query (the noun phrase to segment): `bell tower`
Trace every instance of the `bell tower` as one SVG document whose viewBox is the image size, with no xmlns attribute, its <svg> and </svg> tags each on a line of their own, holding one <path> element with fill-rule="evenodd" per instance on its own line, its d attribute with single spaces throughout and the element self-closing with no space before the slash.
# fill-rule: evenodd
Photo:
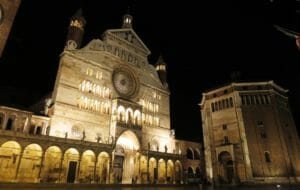
<svg viewBox="0 0 300 190">
<path fill-rule="evenodd" d="M 0 0 L 0 58 L 1 58 L 3 50 L 4 50 L 6 42 L 8 37 L 16 14 L 19 6 L 21 2 L 21 0 Z"/>
<path fill-rule="evenodd" d="M 159 57 L 155 65 L 157 72 L 161 81 L 164 86 L 164 87 L 168 88 L 167 77 L 166 64 L 163 59 L 162 56 L 159 56 Z"/>
<path fill-rule="evenodd" d="M 132 23 L 133 17 L 129 14 L 128 13 L 123 16 L 123 21 L 122 28 L 132 28 Z"/>
<path fill-rule="evenodd" d="M 65 46 L 65 49 L 70 50 L 79 49 L 81 45 L 82 39 L 83 39 L 84 29 L 86 22 L 85 18 L 83 16 L 82 9 L 79 9 L 72 17 L 70 21 L 67 38 Z"/>
</svg>

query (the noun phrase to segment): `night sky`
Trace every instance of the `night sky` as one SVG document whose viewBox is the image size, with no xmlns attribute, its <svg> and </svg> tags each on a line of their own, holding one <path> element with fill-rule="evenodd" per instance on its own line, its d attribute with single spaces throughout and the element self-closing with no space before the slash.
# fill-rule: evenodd
<svg viewBox="0 0 300 190">
<path fill-rule="evenodd" d="M 168 78 L 171 94 L 171 114 L 172 128 L 176 128 L 176 134 L 178 138 L 201 141 L 202 137 L 201 119 L 199 105 L 202 92 L 231 81 L 230 74 L 238 71 L 241 75 L 240 80 L 249 81 L 273 80 L 283 87 L 289 89 L 289 96 L 292 110 L 297 124 L 300 125 L 299 100 L 300 95 L 299 74 L 300 52 L 297 47 L 294 39 L 288 37 L 274 28 L 274 24 L 295 30 L 300 32 L 299 21 L 300 13 L 296 13 L 296 0 L 278 0 L 242 1 L 238 0 L 214 1 L 205 2 L 201 1 L 138 1 L 112 0 L 106 1 L 84 0 L 23 0 L 16 18 L 3 55 L 0 61 L 0 86 L 11 86 L 30 93 L 29 100 L 38 97 L 52 90 L 54 85 L 60 54 L 63 50 L 70 18 L 78 8 L 82 8 L 87 22 L 83 44 L 84 45 L 94 38 L 101 38 L 101 34 L 107 29 L 120 28 L 123 16 L 130 5 L 130 13 L 133 17 L 133 28 L 152 53 L 149 57 L 150 64 L 154 64 L 161 53 L 168 66 Z M 16 103 L 22 103 L 19 99 L 15 99 Z M 30 102 L 22 102 L 26 105 Z"/>
</svg>

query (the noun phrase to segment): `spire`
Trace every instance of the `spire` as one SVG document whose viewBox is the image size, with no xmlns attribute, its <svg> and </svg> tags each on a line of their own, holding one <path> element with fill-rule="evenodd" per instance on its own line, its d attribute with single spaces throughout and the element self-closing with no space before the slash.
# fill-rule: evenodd
<svg viewBox="0 0 300 190">
<path fill-rule="evenodd" d="M 166 64 L 165 61 L 164 61 L 162 56 L 160 55 L 155 65 L 157 72 L 162 83 L 166 88 L 168 87 L 167 78 Z"/>
<path fill-rule="evenodd" d="M 81 21 L 82 21 L 83 25 L 87 24 L 86 23 L 86 21 L 83 15 L 83 13 L 82 8 L 79 8 L 71 18 L 71 20 L 76 20 L 77 19 Z"/>
<path fill-rule="evenodd" d="M 128 7 L 127 12 L 123 17 L 123 21 L 122 28 L 132 28 L 132 22 L 133 18 L 130 14 L 130 7 Z"/>
<path fill-rule="evenodd" d="M 70 50 L 78 49 L 80 48 L 83 37 L 84 32 L 84 28 L 86 24 L 86 21 L 83 15 L 83 12 L 81 8 L 79 9 L 78 9 L 72 17 L 71 16 L 70 22 L 66 43 L 65 49 Z"/>
<path fill-rule="evenodd" d="M 160 55 L 156 63 L 156 65 L 166 65 L 164 61 L 162 56 Z"/>
<path fill-rule="evenodd" d="M 162 56 L 160 55 L 155 65 L 156 66 L 156 70 L 159 71 L 166 71 L 166 65 L 165 61 L 164 61 Z"/>
</svg>

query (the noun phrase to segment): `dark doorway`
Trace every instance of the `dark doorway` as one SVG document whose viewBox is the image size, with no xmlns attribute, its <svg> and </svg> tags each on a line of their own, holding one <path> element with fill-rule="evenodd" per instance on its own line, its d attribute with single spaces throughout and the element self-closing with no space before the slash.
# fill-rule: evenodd
<svg viewBox="0 0 300 190">
<path fill-rule="evenodd" d="M 123 166 L 124 156 L 118 155 L 117 155 L 116 154 L 114 161 L 114 166 L 113 164 L 114 170 L 116 183 L 122 183 Z"/>
<path fill-rule="evenodd" d="M 76 175 L 76 170 L 77 162 L 75 161 L 70 161 L 69 164 L 69 168 L 67 178 L 67 183 L 74 183 Z"/>
<path fill-rule="evenodd" d="M 221 183 L 226 183 L 231 184 L 233 182 L 234 172 L 233 161 L 231 156 L 229 152 L 225 151 L 222 151 L 218 156 L 218 160 L 223 167 L 223 171 L 224 171 L 223 175 L 221 174 L 220 174 L 222 178 L 221 179 Z"/>
<path fill-rule="evenodd" d="M 231 184 L 233 180 L 234 174 L 233 166 L 233 162 L 234 161 L 231 160 L 227 161 L 226 166 L 226 168 L 224 168 L 226 171 L 227 179 L 229 184 Z"/>
<path fill-rule="evenodd" d="M 154 168 L 154 182 L 157 183 L 158 179 L 158 168 Z"/>
</svg>

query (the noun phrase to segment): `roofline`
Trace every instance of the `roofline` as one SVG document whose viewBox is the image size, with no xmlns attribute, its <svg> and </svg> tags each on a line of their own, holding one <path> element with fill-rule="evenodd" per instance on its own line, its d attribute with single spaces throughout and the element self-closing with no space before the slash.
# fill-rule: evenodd
<svg viewBox="0 0 300 190">
<path fill-rule="evenodd" d="M 24 113 L 32 114 L 33 116 L 33 112 L 30 111 L 17 108 L 5 106 L 0 105 L 0 108 L 5 109 L 7 109 L 17 111 L 26 112 Z"/>
<path fill-rule="evenodd" d="M 285 89 L 278 85 L 272 80 L 268 80 L 270 81 L 251 82 L 233 82 L 229 84 L 225 84 L 219 87 L 213 88 L 212 90 L 202 93 L 202 99 L 200 103 L 197 105 L 202 106 L 203 106 L 205 100 L 205 96 L 208 95 L 210 95 L 220 91 L 220 90 L 225 89 L 232 87 L 239 86 L 249 86 L 266 85 L 270 85 L 282 92 L 285 93 L 286 93 L 290 90 L 286 89 Z"/>
<path fill-rule="evenodd" d="M 112 35 L 114 34 L 111 33 L 115 31 L 118 32 L 127 31 L 129 30 L 135 34 L 138 39 L 138 40 L 142 45 L 145 48 L 146 52 L 144 50 L 137 46 L 134 46 L 141 50 L 145 52 L 148 56 L 149 54 L 150 56 L 151 52 L 139 37 L 132 28 L 126 28 L 124 29 L 109 29 L 104 32 L 105 33 L 103 34 L 108 33 Z M 128 42 L 118 36 L 114 35 L 114 36 L 121 40 L 127 42 L 128 44 Z M 129 44 L 133 46 L 133 45 L 129 43 Z"/>
</svg>

